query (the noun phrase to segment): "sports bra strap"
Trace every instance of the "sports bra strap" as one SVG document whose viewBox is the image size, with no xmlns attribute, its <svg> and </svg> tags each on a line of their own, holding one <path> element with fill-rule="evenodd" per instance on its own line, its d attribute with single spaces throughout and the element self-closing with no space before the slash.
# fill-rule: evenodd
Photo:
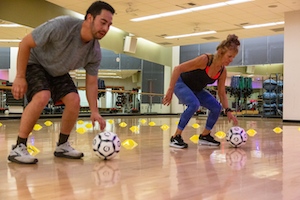
<svg viewBox="0 0 300 200">
<path fill-rule="evenodd" d="M 204 54 L 207 56 L 208 60 L 207 66 L 210 66 L 212 63 L 214 55 L 213 54 L 211 60 L 209 59 L 209 55 L 208 54 Z"/>
</svg>

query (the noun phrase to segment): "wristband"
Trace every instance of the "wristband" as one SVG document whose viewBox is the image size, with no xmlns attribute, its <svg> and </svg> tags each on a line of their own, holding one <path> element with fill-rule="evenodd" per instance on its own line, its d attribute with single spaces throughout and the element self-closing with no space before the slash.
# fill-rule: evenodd
<svg viewBox="0 0 300 200">
<path fill-rule="evenodd" d="M 226 108 L 225 111 L 226 116 L 228 114 L 226 113 L 233 111 L 229 108 Z"/>
</svg>

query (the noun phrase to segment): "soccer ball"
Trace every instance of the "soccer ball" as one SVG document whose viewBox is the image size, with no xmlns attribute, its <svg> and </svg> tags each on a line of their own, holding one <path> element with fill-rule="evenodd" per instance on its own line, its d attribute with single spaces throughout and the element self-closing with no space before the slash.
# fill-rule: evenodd
<svg viewBox="0 0 300 200">
<path fill-rule="evenodd" d="M 245 144 L 247 140 L 247 134 L 243 128 L 239 127 L 234 127 L 230 128 L 226 135 L 226 139 L 229 144 L 234 147 L 239 147 Z"/>
<path fill-rule="evenodd" d="M 93 149 L 98 157 L 103 158 L 101 159 L 107 160 L 112 158 L 116 156 L 119 152 L 121 148 L 121 144 L 120 140 L 116 134 L 112 132 L 104 131 L 106 132 L 102 132 L 96 135 L 93 141 Z"/>
</svg>

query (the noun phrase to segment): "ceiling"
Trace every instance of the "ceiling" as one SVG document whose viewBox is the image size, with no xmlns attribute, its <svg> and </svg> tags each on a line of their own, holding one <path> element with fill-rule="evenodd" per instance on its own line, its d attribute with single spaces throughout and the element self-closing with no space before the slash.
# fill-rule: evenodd
<svg viewBox="0 0 300 200">
<path fill-rule="evenodd" d="M 241 25 L 250 25 L 284 21 L 284 13 L 297 10 L 300 10 L 300 0 L 256 0 L 249 2 L 194 12 L 173 16 L 138 22 L 133 22 L 129 19 L 167 12 L 217 3 L 226 1 L 228 0 L 134 0 L 105 0 L 115 8 L 116 12 L 113 21 L 113 26 L 135 35 L 164 46 L 177 46 L 220 41 L 225 39 L 228 34 L 234 34 L 238 35 L 240 39 L 280 34 L 284 34 L 284 25 L 279 25 L 261 28 L 245 29 Z M 49 2 L 85 15 L 86 10 L 94 0 L 47 0 Z M 0 39 L 22 39 L 32 29 L 23 27 L 13 28 L 0 28 Z M 218 33 L 213 34 L 174 39 L 165 39 L 164 36 L 172 36 L 213 30 Z M 0 23 L 8 23 L 1 20 Z"/>
</svg>

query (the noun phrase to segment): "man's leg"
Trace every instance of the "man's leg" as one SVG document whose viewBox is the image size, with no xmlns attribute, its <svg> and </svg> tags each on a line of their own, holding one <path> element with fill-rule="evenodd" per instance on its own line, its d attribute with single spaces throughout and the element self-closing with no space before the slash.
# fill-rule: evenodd
<svg viewBox="0 0 300 200">
<path fill-rule="evenodd" d="M 70 146 L 67 140 L 77 120 L 79 112 L 80 106 L 80 99 L 78 94 L 74 92 L 70 92 L 72 93 L 69 93 L 61 99 L 65 106 L 62 117 L 61 128 L 61 132 L 59 137 L 59 141 L 57 145 L 57 147 L 54 153 L 55 157 L 62 157 L 76 159 L 83 157 L 83 153 L 77 151 Z"/>
<path fill-rule="evenodd" d="M 50 97 L 50 91 L 46 90 L 43 90 L 35 94 L 30 102 L 26 107 L 22 115 L 19 133 L 16 145 L 13 145 L 12 149 L 8 158 L 10 161 L 22 164 L 34 164 L 38 162 L 38 161 L 35 157 L 31 156 L 27 150 L 27 139 L 29 134 L 32 130 L 36 122 L 39 118 L 42 111 L 49 101 Z"/>
<path fill-rule="evenodd" d="M 69 135 L 75 124 L 77 120 L 79 114 L 80 104 L 80 99 L 78 94 L 74 92 L 71 92 L 61 99 L 65 106 L 62 117 L 61 132 L 62 133 L 66 135 Z"/>
<path fill-rule="evenodd" d="M 48 103 L 50 98 L 50 91 L 46 90 L 43 90 L 35 94 L 29 104 L 25 108 L 21 118 L 21 121 L 19 133 L 19 137 L 24 138 L 28 138 L 29 133 L 31 132 L 35 124 L 39 118 L 41 113 L 45 107 Z"/>
</svg>

